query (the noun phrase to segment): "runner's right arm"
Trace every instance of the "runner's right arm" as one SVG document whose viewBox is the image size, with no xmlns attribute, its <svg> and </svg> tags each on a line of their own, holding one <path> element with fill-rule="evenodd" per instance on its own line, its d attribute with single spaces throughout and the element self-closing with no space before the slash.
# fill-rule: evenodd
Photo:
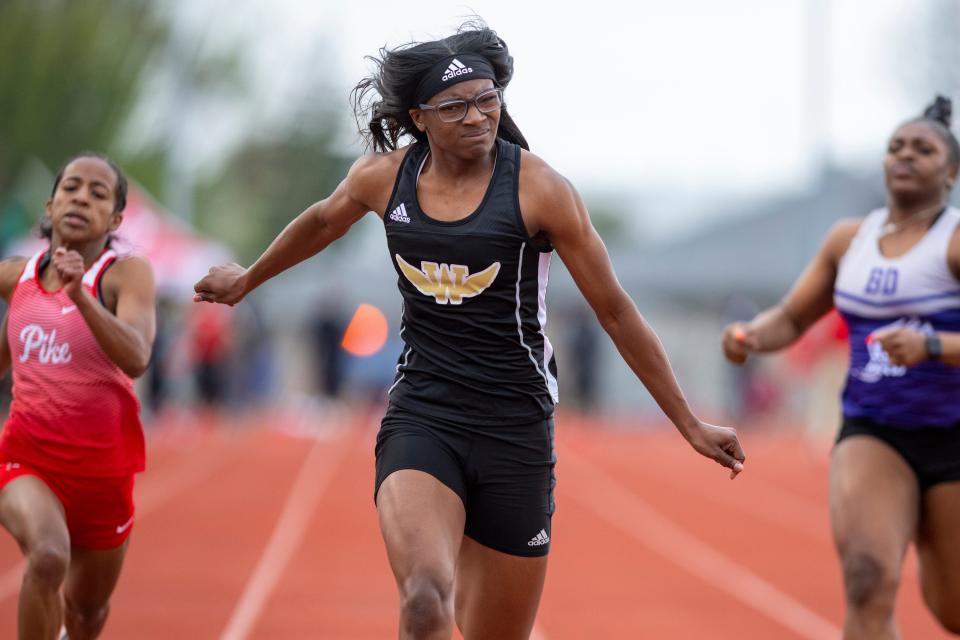
<svg viewBox="0 0 960 640">
<path fill-rule="evenodd" d="M 26 258 L 14 257 L 0 261 L 0 297 L 9 304 L 14 289 L 26 262 Z M 4 377 L 11 365 L 11 355 L 7 335 L 7 319 L 5 314 L 3 320 L 0 324 L 0 378 Z"/>
<path fill-rule="evenodd" d="M 216 302 L 233 305 L 241 301 L 248 293 L 267 280 L 320 252 L 331 243 L 345 234 L 350 227 L 370 211 L 383 211 L 386 207 L 402 152 L 365 155 L 355 162 L 345 178 L 329 197 L 312 205 L 289 223 L 254 264 L 246 269 L 234 263 L 211 268 L 209 273 L 195 285 L 194 301 Z"/>
<path fill-rule="evenodd" d="M 776 351 L 792 344 L 811 326 L 833 307 L 833 291 L 840 260 L 847 250 L 861 223 L 860 219 L 843 219 L 834 224 L 820 248 L 781 303 L 761 312 L 750 321 L 732 323 L 725 328 L 722 338 L 722 348 L 728 360 L 741 365 L 750 353 Z"/>
</svg>

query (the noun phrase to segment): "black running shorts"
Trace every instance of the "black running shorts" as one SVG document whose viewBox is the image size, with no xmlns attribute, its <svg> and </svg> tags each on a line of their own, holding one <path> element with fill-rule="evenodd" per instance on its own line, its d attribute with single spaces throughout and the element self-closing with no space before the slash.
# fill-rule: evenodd
<svg viewBox="0 0 960 640">
<path fill-rule="evenodd" d="M 409 469 L 418 470 L 432 475 L 458 495 L 464 504 L 466 515 L 465 534 L 480 544 L 501 552 L 518 556 L 544 556 L 549 552 L 551 533 L 551 518 L 555 508 L 553 492 L 555 484 L 554 426 L 552 418 L 528 424 L 507 424 L 495 426 L 473 426 L 415 414 L 391 405 L 383 421 L 376 441 L 376 465 L 375 498 L 382 482 L 395 471 Z"/>
<path fill-rule="evenodd" d="M 936 484 L 955 481 L 960 481 L 960 427 L 910 427 L 883 425 L 864 418 L 853 418 L 845 417 L 837 439 L 837 443 L 846 438 L 857 435 L 867 435 L 883 441 L 900 454 L 914 472 L 922 491 Z"/>
</svg>

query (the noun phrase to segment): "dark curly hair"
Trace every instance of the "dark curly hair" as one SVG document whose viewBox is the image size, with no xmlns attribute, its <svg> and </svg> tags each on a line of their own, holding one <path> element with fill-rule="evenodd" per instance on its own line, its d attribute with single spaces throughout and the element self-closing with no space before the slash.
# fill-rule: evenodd
<svg viewBox="0 0 960 640">
<path fill-rule="evenodd" d="M 397 149 L 403 136 L 411 136 L 422 143 L 427 141 L 426 133 L 416 128 L 409 114 L 409 110 L 416 107 L 414 95 L 422 76 L 439 61 L 453 54 L 471 53 L 486 58 L 494 69 L 496 87 L 505 88 L 513 76 L 513 59 L 504 41 L 478 17 L 461 24 L 456 34 L 439 40 L 419 43 L 413 42 L 390 49 L 380 48 L 379 57 L 367 56 L 376 66 L 375 72 L 358 83 L 350 93 L 360 134 L 374 151 L 388 151 Z M 529 150 L 529 144 L 504 106 L 502 110 L 497 136 Z"/>
</svg>

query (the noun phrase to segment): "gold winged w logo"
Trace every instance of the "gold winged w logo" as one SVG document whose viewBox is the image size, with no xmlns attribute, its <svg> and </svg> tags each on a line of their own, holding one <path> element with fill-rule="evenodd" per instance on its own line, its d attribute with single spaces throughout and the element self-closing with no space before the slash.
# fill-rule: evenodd
<svg viewBox="0 0 960 640">
<path fill-rule="evenodd" d="M 420 270 L 408 263 L 398 254 L 394 256 L 402 273 L 422 294 L 434 297 L 437 304 L 461 304 L 464 298 L 474 297 L 480 294 L 492 284 L 499 272 L 500 263 L 496 262 L 480 272 L 470 275 L 468 267 L 461 265 L 422 261 Z"/>
</svg>

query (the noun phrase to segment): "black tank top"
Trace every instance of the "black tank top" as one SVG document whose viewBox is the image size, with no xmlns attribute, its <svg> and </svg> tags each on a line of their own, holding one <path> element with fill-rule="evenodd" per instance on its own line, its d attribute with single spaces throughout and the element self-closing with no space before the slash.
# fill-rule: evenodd
<svg viewBox="0 0 960 640">
<path fill-rule="evenodd" d="M 551 344 L 543 332 L 546 319 L 545 297 L 552 248 L 538 249 L 535 240 L 528 235 L 520 213 L 518 196 L 520 147 L 498 138 L 494 171 L 481 205 L 467 217 L 450 223 L 432 219 L 420 209 L 417 193 L 418 178 L 430 152 L 427 144 L 413 143 L 401 164 L 384 219 L 387 241 L 403 301 L 401 336 L 405 346 L 398 360 L 397 375 L 389 392 L 391 404 L 416 412 L 473 424 L 525 423 L 551 417 L 557 398 L 556 368 Z"/>
</svg>

